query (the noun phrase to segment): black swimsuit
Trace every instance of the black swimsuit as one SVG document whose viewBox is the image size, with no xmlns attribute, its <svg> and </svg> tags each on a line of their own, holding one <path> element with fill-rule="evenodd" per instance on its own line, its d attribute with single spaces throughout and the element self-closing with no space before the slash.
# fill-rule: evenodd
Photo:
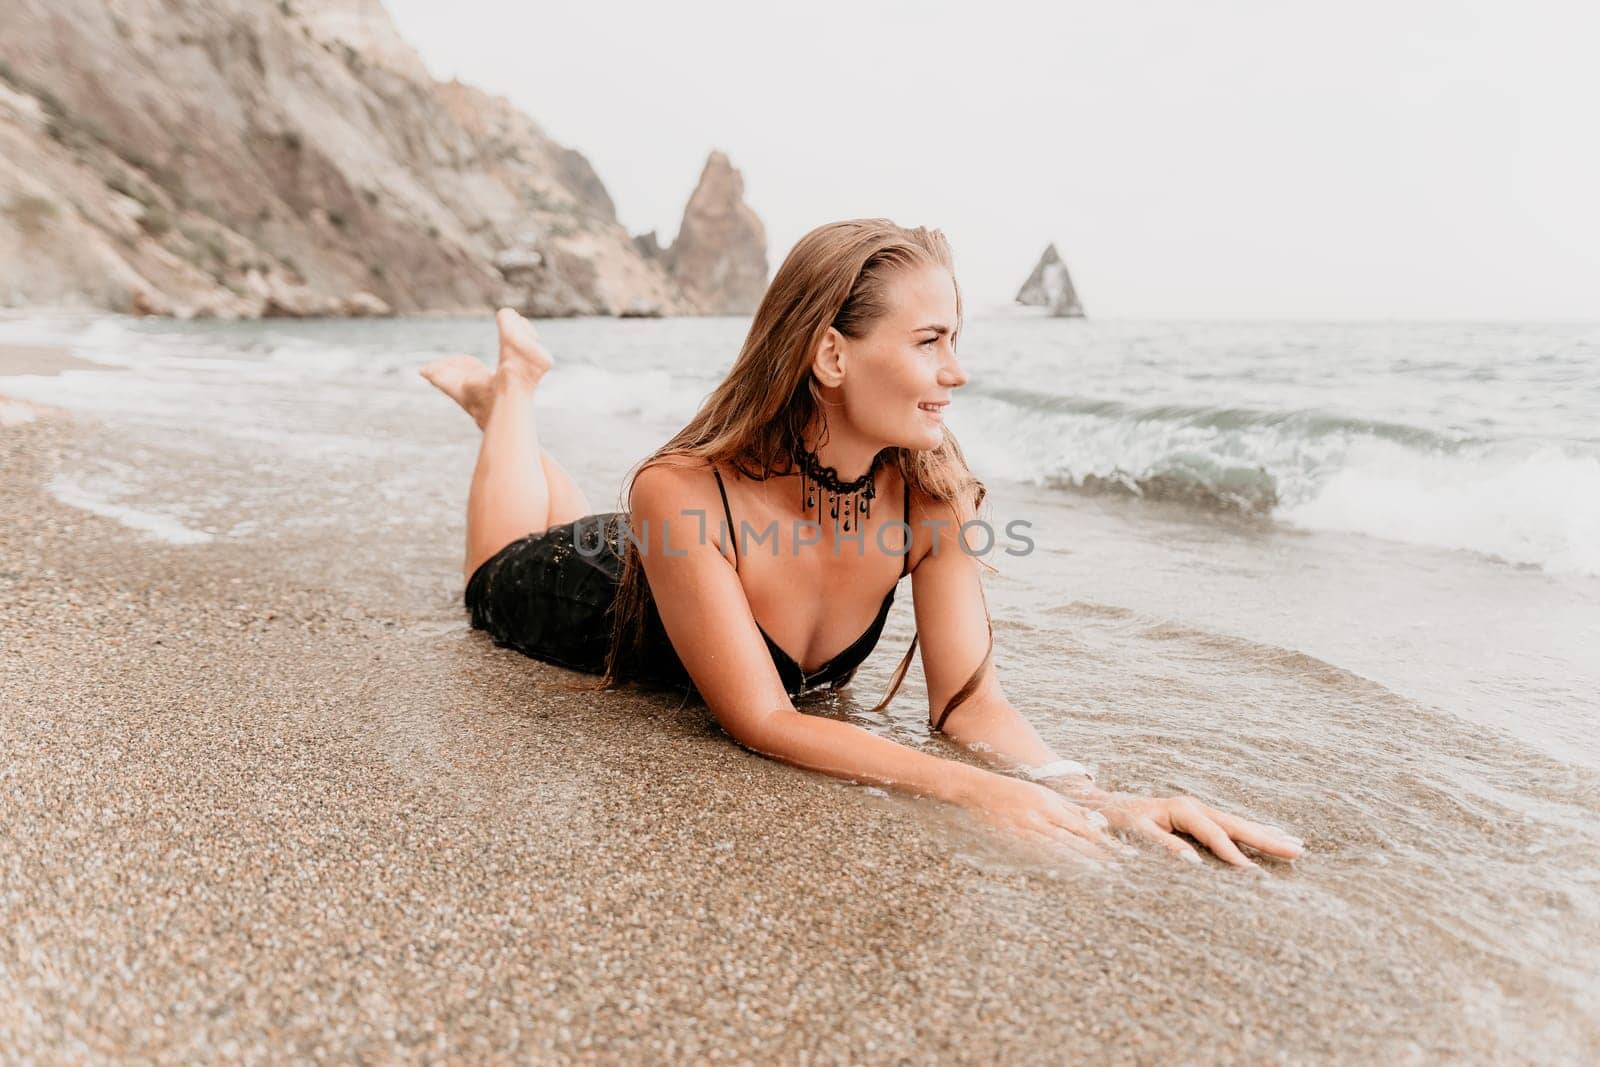
<svg viewBox="0 0 1600 1067">
<path fill-rule="evenodd" d="M 899 579 L 897 583 L 889 589 L 874 620 L 863 634 L 843 650 L 814 671 L 808 672 L 770 637 L 757 620 L 756 625 L 765 640 L 786 690 L 793 694 L 823 685 L 842 686 L 852 678 L 856 670 L 876 646 L 893 602 Z M 734 522 L 720 471 L 713 468 L 727 521 L 727 529 L 733 541 L 736 573 L 738 566 L 738 537 L 733 533 L 739 529 Z M 903 559 L 901 579 L 909 572 L 909 545 Z M 909 514 L 909 482 L 905 486 L 905 515 Z"/>
<path fill-rule="evenodd" d="M 463 594 L 473 627 L 485 630 L 496 643 L 534 658 L 591 674 L 603 674 L 613 620 L 610 611 L 620 576 L 625 535 L 618 529 L 625 513 L 604 512 L 557 525 L 511 542 L 473 571 Z M 816 670 L 808 673 L 758 625 L 786 691 L 792 697 L 823 686 L 843 687 L 875 648 L 893 602 L 895 587 L 890 588 L 872 625 L 854 642 Z M 644 649 L 628 675 L 656 685 L 692 691 L 693 683 L 671 644 L 652 601 L 647 601 Z M 736 532 L 721 475 L 713 468 L 728 520 L 730 537 Z M 909 573 L 909 549 L 900 576 Z M 735 569 L 739 565 L 735 536 Z M 908 515 L 909 485 L 905 492 Z"/>
</svg>

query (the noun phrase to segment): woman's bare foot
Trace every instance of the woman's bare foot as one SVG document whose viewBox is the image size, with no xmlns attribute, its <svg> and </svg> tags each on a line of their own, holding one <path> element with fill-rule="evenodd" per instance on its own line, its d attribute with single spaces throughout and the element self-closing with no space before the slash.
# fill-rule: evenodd
<svg viewBox="0 0 1600 1067">
<path fill-rule="evenodd" d="M 544 348 L 531 324 L 513 309 L 501 308 L 496 317 L 500 341 L 498 367 L 493 373 L 476 357 L 465 354 L 451 355 L 429 363 L 420 370 L 421 376 L 454 400 L 473 417 L 481 431 L 484 427 L 492 409 L 498 387 L 533 389 L 553 365 L 553 360 Z"/>
<path fill-rule="evenodd" d="M 501 308 L 496 315 L 500 343 L 498 368 L 495 373 L 497 379 L 505 379 L 527 387 L 534 387 L 553 366 L 553 360 L 540 341 L 531 323 L 511 308 Z"/>
<path fill-rule="evenodd" d="M 439 359 L 422 367 L 419 374 L 457 403 L 474 418 L 480 430 L 484 428 L 493 404 L 493 374 L 485 364 L 476 357 L 465 354 L 456 354 Z"/>
</svg>

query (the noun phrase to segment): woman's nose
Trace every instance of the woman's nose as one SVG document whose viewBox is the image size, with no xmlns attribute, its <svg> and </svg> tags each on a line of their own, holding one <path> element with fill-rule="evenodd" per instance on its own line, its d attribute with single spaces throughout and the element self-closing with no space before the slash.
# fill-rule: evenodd
<svg viewBox="0 0 1600 1067">
<path fill-rule="evenodd" d="M 939 376 L 940 381 L 948 387 L 955 388 L 966 384 L 969 378 L 952 350 L 948 358 L 940 369 Z"/>
</svg>

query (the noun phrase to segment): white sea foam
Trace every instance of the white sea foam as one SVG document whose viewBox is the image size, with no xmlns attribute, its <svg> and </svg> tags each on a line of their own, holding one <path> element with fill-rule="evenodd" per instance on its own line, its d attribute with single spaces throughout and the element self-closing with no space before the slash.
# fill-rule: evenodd
<svg viewBox="0 0 1600 1067">
<path fill-rule="evenodd" d="M 191 544 L 211 542 L 214 536 L 208 532 L 192 529 L 173 517 L 144 510 L 119 503 L 66 478 L 57 476 L 48 483 L 47 489 L 60 503 L 113 520 L 126 527 L 146 533 L 172 544 Z"/>
<path fill-rule="evenodd" d="M 1512 562 L 1538 565 L 1551 572 L 1600 575 L 1600 457 L 1572 455 L 1554 445 L 1524 450 L 1503 449 L 1471 457 L 1420 454 L 1374 441 L 1352 451 L 1344 467 L 1332 473 L 1305 502 L 1278 510 L 1278 517 L 1305 528 L 1358 532 L 1402 542 L 1481 552 Z"/>
<path fill-rule="evenodd" d="M 620 416 L 648 415 L 673 417 L 685 421 L 692 416 L 706 393 L 698 384 L 664 370 L 622 372 L 590 364 L 574 363 L 559 366 L 559 373 L 552 373 L 540 387 L 540 403 L 565 409 Z"/>
</svg>

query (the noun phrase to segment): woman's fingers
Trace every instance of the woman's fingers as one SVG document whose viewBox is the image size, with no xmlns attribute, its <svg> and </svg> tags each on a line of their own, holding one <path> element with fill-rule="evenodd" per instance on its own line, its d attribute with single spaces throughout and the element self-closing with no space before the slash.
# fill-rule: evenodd
<svg viewBox="0 0 1600 1067">
<path fill-rule="evenodd" d="M 994 827 L 1008 832 L 1020 839 L 1052 849 L 1064 850 L 1078 857 L 1100 861 L 1110 858 L 1106 851 L 1090 840 L 1072 831 L 1051 814 L 1038 812 L 1017 820 L 994 818 L 988 820 Z"/>
<path fill-rule="evenodd" d="M 1108 858 L 1104 851 L 1090 842 L 1055 824 L 1045 823 L 1036 825 L 1016 828 L 1019 835 L 1048 849 L 1066 852 L 1075 857 L 1101 862 Z"/>
<path fill-rule="evenodd" d="M 1049 812 L 1043 832 L 1051 840 L 1070 849 L 1075 853 L 1101 861 L 1112 859 L 1110 844 L 1101 826 L 1106 820 L 1096 812 L 1086 812 L 1068 805 Z"/>
<path fill-rule="evenodd" d="M 1221 859 L 1234 865 L 1253 867 L 1257 865 L 1242 854 L 1219 826 L 1202 815 L 1174 810 L 1170 810 L 1167 817 L 1175 829 L 1180 829 L 1199 840 Z M 1151 817 L 1145 816 L 1136 825 L 1140 831 L 1186 862 L 1195 863 L 1202 862 L 1199 854 L 1192 846 L 1164 828 Z"/>
<path fill-rule="evenodd" d="M 1146 816 L 1136 821 L 1135 826 L 1141 833 L 1155 841 L 1177 857 L 1191 863 L 1202 863 L 1201 858 L 1195 849 L 1186 842 L 1164 829 L 1151 818 Z"/>
<path fill-rule="evenodd" d="M 1112 811 L 1120 827 L 1144 835 L 1186 862 L 1201 863 L 1200 852 L 1177 834 L 1188 834 L 1227 864 L 1242 867 L 1260 866 L 1240 849 L 1240 843 L 1270 855 L 1293 859 L 1303 851 L 1302 842 L 1283 831 L 1220 811 L 1187 796 L 1167 799 L 1146 801 Z M 1127 854 L 1133 851 L 1109 834 L 1105 814 L 1068 803 L 1050 814 L 1064 837 L 1073 836 L 1096 847 L 1095 855 Z"/>
<path fill-rule="evenodd" d="M 1067 848 L 1080 855 L 1102 862 L 1112 858 L 1106 850 L 1094 842 L 1086 839 L 1068 830 L 1058 829 L 1048 835 L 1051 841 Z"/>
<path fill-rule="evenodd" d="M 1235 840 L 1268 854 L 1290 859 L 1297 858 L 1303 850 L 1303 841 L 1279 829 L 1262 825 L 1207 806 L 1204 812 Z"/>
<path fill-rule="evenodd" d="M 1110 844 L 1105 830 L 1108 824 L 1105 817 L 1098 812 L 1068 808 L 1057 814 L 1057 824 L 1070 832 L 1090 841 L 1101 844 Z"/>
<path fill-rule="evenodd" d="M 1095 810 L 1068 805 L 1059 813 L 1059 824 L 1067 830 L 1103 850 L 1103 854 L 1127 856 L 1136 853 L 1133 849 L 1114 838 L 1109 831 L 1109 821 L 1105 815 Z"/>
<path fill-rule="evenodd" d="M 1183 813 L 1181 828 L 1202 843 L 1221 859 L 1233 865 L 1244 867 L 1254 867 L 1259 866 L 1243 854 L 1237 847 L 1224 829 L 1202 811 Z"/>
</svg>

